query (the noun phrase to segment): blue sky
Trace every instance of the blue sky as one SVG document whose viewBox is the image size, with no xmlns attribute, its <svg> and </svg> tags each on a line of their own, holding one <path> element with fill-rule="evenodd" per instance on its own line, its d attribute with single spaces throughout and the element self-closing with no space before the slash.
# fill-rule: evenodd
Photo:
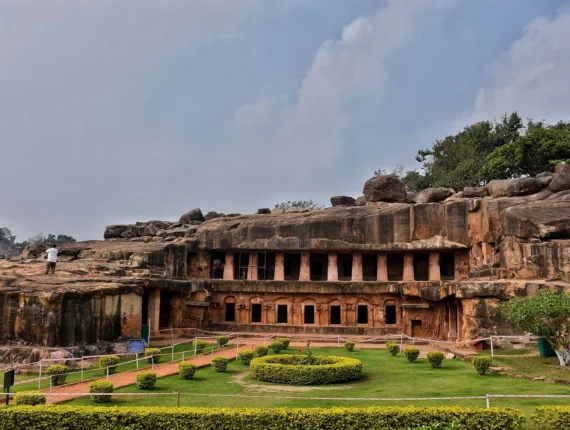
<svg viewBox="0 0 570 430">
<path fill-rule="evenodd" d="M 390 169 L 397 163 L 416 169 L 415 152 L 474 121 L 497 118 L 515 109 L 524 117 L 549 120 L 570 119 L 570 5 L 568 0 L 252 0 L 120 1 L 100 0 L 96 2 L 0 0 L 0 145 L 1 151 L 0 224 L 10 227 L 21 240 L 39 232 L 66 233 L 81 239 L 101 239 L 105 224 L 154 219 L 176 220 L 189 209 L 250 213 L 285 200 L 310 199 L 326 204 L 332 195 L 360 195 L 363 182 L 378 168 Z"/>
</svg>

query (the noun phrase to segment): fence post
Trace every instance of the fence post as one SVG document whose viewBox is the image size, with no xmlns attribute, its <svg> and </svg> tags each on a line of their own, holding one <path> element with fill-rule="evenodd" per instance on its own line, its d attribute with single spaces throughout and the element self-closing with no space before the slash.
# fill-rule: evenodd
<svg viewBox="0 0 570 430">
<path fill-rule="evenodd" d="M 180 391 L 178 391 L 177 394 L 177 402 L 176 406 L 179 407 L 180 401 Z"/>
<path fill-rule="evenodd" d="M 239 349 L 239 334 L 238 332 L 237 339 L 236 355 L 236 360 L 238 359 Z"/>
<path fill-rule="evenodd" d="M 337 348 L 340 348 L 340 334 L 337 333 Z"/>
<path fill-rule="evenodd" d="M 151 355 L 151 367 L 153 371 L 154 369 L 154 355 Z"/>
<path fill-rule="evenodd" d="M 172 347 L 172 361 L 174 361 L 174 334 L 172 326 L 171 327 L 171 331 Z"/>
<path fill-rule="evenodd" d="M 139 369 L 139 354 L 137 351 L 136 356 L 136 368 Z"/>
<path fill-rule="evenodd" d="M 108 382 L 109 376 L 109 366 L 107 366 L 106 371 L 106 379 Z"/>
<path fill-rule="evenodd" d="M 486 394 L 486 406 L 488 410 L 490 407 L 490 399 L 488 394 Z"/>
<path fill-rule="evenodd" d="M 174 361 L 174 345 L 172 345 L 172 350 L 171 361 Z"/>
<path fill-rule="evenodd" d="M 401 337 L 400 348 L 401 352 L 403 349 L 403 333 L 399 336 Z"/>
<path fill-rule="evenodd" d="M 52 393 L 52 376 L 50 376 L 49 379 L 50 384 L 49 388 L 50 400 L 50 404 L 54 403 L 53 402 Z"/>
<path fill-rule="evenodd" d="M 42 360 L 40 360 L 39 369 L 39 377 L 38 386 L 38 390 L 41 390 L 41 384 L 42 368 Z"/>
<path fill-rule="evenodd" d="M 83 375 L 84 369 L 84 360 L 82 356 L 81 361 L 81 373 L 80 380 L 82 383 L 83 379 L 84 373 Z"/>
<path fill-rule="evenodd" d="M 494 357 L 494 352 L 493 341 L 493 337 L 491 334 L 490 339 L 491 356 L 492 360 Z"/>
<path fill-rule="evenodd" d="M 183 362 L 185 357 L 185 353 L 183 350 L 182 355 L 182 360 Z"/>
</svg>

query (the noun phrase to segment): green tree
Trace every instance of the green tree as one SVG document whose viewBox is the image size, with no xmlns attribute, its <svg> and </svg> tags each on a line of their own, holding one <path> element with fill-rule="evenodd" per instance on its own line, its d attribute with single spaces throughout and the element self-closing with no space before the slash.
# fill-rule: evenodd
<svg viewBox="0 0 570 430">
<path fill-rule="evenodd" d="M 538 292 L 535 297 L 517 297 L 501 304 L 498 312 L 508 321 L 524 332 L 529 332 L 545 338 L 552 346 L 558 357 L 561 366 L 566 366 L 570 361 L 570 294 L 565 294 L 554 291 L 547 290 Z"/>
<path fill-rule="evenodd" d="M 285 210 L 290 209 L 307 209 L 311 211 L 324 209 L 324 206 L 313 202 L 311 199 L 306 201 L 289 201 L 280 203 L 275 205 L 275 209 L 281 209 Z"/>
</svg>

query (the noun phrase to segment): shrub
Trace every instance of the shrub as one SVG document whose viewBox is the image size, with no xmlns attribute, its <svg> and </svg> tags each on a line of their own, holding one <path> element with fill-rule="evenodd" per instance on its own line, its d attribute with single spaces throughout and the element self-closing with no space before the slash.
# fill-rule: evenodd
<svg viewBox="0 0 570 430">
<path fill-rule="evenodd" d="M 67 376 L 69 370 L 67 366 L 63 365 L 50 365 L 46 370 L 47 375 L 51 376 L 52 384 L 56 386 L 62 385 L 65 383 Z"/>
<path fill-rule="evenodd" d="M 32 406 L 44 404 L 46 403 L 46 396 L 42 393 L 38 391 L 24 391 L 18 393 L 14 396 L 13 401 L 15 405 L 25 405 Z"/>
<path fill-rule="evenodd" d="M 196 350 L 197 353 L 199 353 L 208 347 L 208 343 L 205 341 L 201 339 L 198 339 L 192 343 L 192 347 Z"/>
<path fill-rule="evenodd" d="M 270 344 L 270 347 L 274 353 L 278 353 L 283 350 L 285 349 L 284 345 L 282 342 L 278 341 L 275 341 Z"/>
<path fill-rule="evenodd" d="M 144 357 L 148 357 L 148 361 L 149 363 L 153 363 L 154 362 L 155 364 L 159 362 L 161 357 L 160 356 L 161 352 L 159 348 L 145 348 Z"/>
<path fill-rule="evenodd" d="M 178 366 L 179 370 L 179 376 L 183 379 L 190 380 L 188 379 L 193 379 L 195 372 L 196 374 L 197 367 L 194 363 L 187 361 L 182 361 L 184 362 L 180 362 Z"/>
<path fill-rule="evenodd" d="M 218 346 L 223 346 L 229 343 L 230 338 L 228 337 L 230 336 L 219 336 L 216 338 Z"/>
<path fill-rule="evenodd" d="M 387 343 L 387 349 L 392 356 L 396 356 L 400 351 L 400 350 L 399 346 L 395 343 L 394 343 L 390 342 L 392 343 Z"/>
<path fill-rule="evenodd" d="M 136 381 L 137 387 L 144 390 L 153 388 L 156 382 L 156 373 L 152 371 L 142 371 L 136 374 Z"/>
<path fill-rule="evenodd" d="M 116 373 L 117 366 L 120 360 L 119 356 L 112 355 L 108 356 L 104 356 L 99 358 L 99 366 L 106 369 L 108 367 L 109 374 L 113 374 Z"/>
<path fill-rule="evenodd" d="M 570 421 L 570 406 L 539 406 L 531 416 L 535 422 L 537 428 L 548 430 L 557 430 L 567 428 Z"/>
<path fill-rule="evenodd" d="M 212 364 L 217 372 L 225 372 L 227 368 L 229 361 L 227 358 L 223 357 L 216 357 L 212 359 Z"/>
<path fill-rule="evenodd" d="M 279 338 L 278 341 L 282 343 L 284 346 L 284 350 L 288 349 L 290 343 L 290 339 L 286 338 Z"/>
<path fill-rule="evenodd" d="M 255 352 L 258 357 L 263 357 L 267 355 L 268 353 L 268 349 L 266 346 L 260 345 L 255 348 Z"/>
<path fill-rule="evenodd" d="M 254 351 L 252 350 L 244 350 L 239 352 L 238 357 L 242 362 L 242 363 L 246 365 L 250 365 L 250 363 L 254 356 Z"/>
<path fill-rule="evenodd" d="M 104 428 L 121 429 L 130 428 L 159 430 L 188 429 L 263 430 L 269 428 L 274 430 L 301 429 L 325 430 L 333 428 L 351 430 L 372 429 L 392 429 L 413 428 L 437 423 L 448 424 L 458 418 L 462 426 L 461 430 L 503 430 L 519 428 L 524 421 L 524 415 L 520 410 L 508 408 L 448 407 L 379 407 L 357 408 L 242 408 L 136 407 L 121 407 L 114 408 L 91 406 L 62 405 L 55 407 L 48 406 L 0 408 L 0 422 L 5 430 L 12 430 L 28 428 L 41 430 L 88 429 L 99 429 Z M 566 428 L 566 421 L 558 429 Z"/>
<path fill-rule="evenodd" d="M 403 352 L 409 362 L 415 362 L 417 359 L 419 355 L 419 349 L 414 347 L 407 347 L 409 348 L 405 348 Z"/>
<path fill-rule="evenodd" d="M 483 356 L 478 356 L 473 359 L 473 364 L 476 369 L 478 374 L 481 375 L 485 375 L 487 372 L 493 360 L 489 357 Z"/>
<path fill-rule="evenodd" d="M 269 356 L 252 360 L 250 367 L 252 378 L 263 381 L 299 385 L 306 385 L 329 384 L 352 381 L 360 378 L 362 373 L 362 361 L 353 358 L 328 356 L 314 356 L 311 360 L 313 365 L 298 365 L 299 359 L 307 359 L 307 356 L 281 355 L 283 356 Z"/>
<path fill-rule="evenodd" d="M 108 395 L 98 395 L 95 393 L 113 393 L 114 387 L 112 383 L 107 381 L 96 381 L 91 383 L 89 388 L 89 392 L 93 393 L 91 397 L 95 402 L 99 403 L 110 402 L 112 396 Z"/>
<path fill-rule="evenodd" d="M 347 341 L 344 343 L 344 347 L 345 347 L 347 351 L 352 352 L 354 350 L 355 344 L 355 343 L 351 341 Z"/>
<path fill-rule="evenodd" d="M 445 355 L 441 352 L 437 351 L 431 351 L 427 353 L 427 358 L 432 368 L 440 368 Z"/>
</svg>

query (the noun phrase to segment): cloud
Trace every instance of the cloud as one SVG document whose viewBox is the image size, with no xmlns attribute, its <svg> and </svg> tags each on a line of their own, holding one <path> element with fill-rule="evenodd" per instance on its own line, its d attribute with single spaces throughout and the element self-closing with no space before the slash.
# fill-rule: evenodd
<svg viewBox="0 0 570 430">
<path fill-rule="evenodd" d="M 462 124 L 492 118 L 499 118 L 505 113 L 517 111 L 524 117 L 529 117 L 539 120 L 544 119 L 548 121 L 569 120 L 570 116 L 570 88 L 567 83 L 570 72 L 570 8 L 563 8 L 552 19 L 538 18 L 531 21 L 523 30 L 521 37 L 517 40 L 493 62 L 486 67 L 488 82 L 478 90 L 473 106 L 466 112 L 461 120 Z"/>
</svg>

